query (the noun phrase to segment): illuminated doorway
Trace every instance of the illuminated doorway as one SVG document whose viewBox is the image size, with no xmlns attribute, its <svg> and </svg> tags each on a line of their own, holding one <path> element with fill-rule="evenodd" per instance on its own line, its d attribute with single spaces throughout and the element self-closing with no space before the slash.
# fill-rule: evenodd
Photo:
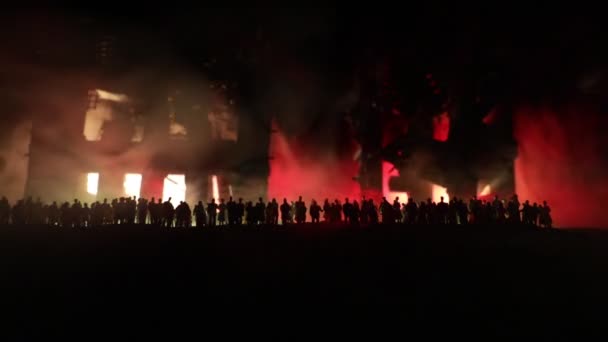
<svg viewBox="0 0 608 342">
<path fill-rule="evenodd" d="M 170 174 L 165 177 L 163 187 L 163 201 L 167 201 L 171 197 L 171 202 L 174 206 L 178 205 L 180 201 L 185 201 L 186 195 L 186 184 L 185 175 L 181 174 Z"/>
<path fill-rule="evenodd" d="M 140 194 L 142 178 L 142 174 L 129 173 L 125 175 L 123 186 L 124 188 L 124 193 L 126 196 L 139 198 Z"/>
</svg>

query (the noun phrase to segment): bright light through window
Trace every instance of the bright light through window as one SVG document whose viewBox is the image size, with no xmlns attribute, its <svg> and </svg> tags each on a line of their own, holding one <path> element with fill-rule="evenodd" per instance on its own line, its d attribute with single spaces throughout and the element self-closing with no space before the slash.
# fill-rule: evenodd
<svg viewBox="0 0 608 342">
<path fill-rule="evenodd" d="M 434 202 L 438 203 L 441 201 L 441 197 L 443 197 L 445 203 L 449 202 L 449 197 L 447 191 L 447 189 L 439 185 L 433 183 L 432 188 L 432 198 Z"/>
<path fill-rule="evenodd" d="M 92 195 L 97 195 L 98 191 L 99 177 L 99 173 L 88 173 L 87 176 L 87 193 L 91 194 Z"/>
<path fill-rule="evenodd" d="M 163 191 L 163 201 L 167 201 L 171 197 L 171 202 L 174 206 L 178 205 L 180 201 L 185 201 L 186 195 L 186 188 L 185 175 L 171 174 L 166 176 L 164 180 Z"/>
<path fill-rule="evenodd" d="M 398 196 L 400 203 L 406 203 L 408 200 L 408 196 L 407 192 L 403 192 L 393 191 L 390 188 L 390 178 L 401 176 L 400 175 L 399 171 L 395 168 L 392 163 L 387 162 L 383 161 L 382 164 L 382 188 L 383 196 L 390 202 L 394 201 Z"/>
<path fill-rule="evenodd" d="M 99 89 L 89 91 L 89 107 L 85 115 L 84 128 L 83 133 L 87 141 L 98 141 L 102 139 L 103 128 L 106 121 L 112 121 L 114 117 L 116 108 L 119 103 L 122 107 L 126 106 L 129 100 L 127 96 L 123 94 L 117 94 Z"/>
<path fill-rule="evenodd" d="M 217 202 L 219 199 L 219 191 L 218 178 L 216 175 L 212 175 L 212 192 L 213 197 Z"/>
<path fill-rule="evenodd" d="M 134 174 L 130 173 L 125 175 L 124 182 L 123 187 L 124 185 L 124 191 L 125 195 L 131 197 L 136 196 L 134 197 L 139 197 L 141 188 L 142 176 L 141 174 Z"/>
</svg>

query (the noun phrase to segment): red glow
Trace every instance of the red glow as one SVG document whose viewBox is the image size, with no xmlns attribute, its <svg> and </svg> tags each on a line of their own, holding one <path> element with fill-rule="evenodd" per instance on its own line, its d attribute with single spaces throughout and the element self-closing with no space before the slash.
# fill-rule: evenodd
<svg viewBox="0 0 608 342">
<path fill-rule="evenodd" d="M 284 198 L 292 200 L 297 199 L 297 196 L 303 196 L 305 200 L 316 199 L 318 203 L 326 198 L 333 199 L 338 198 L 343 201 L 345 197 L 357 199 L 361 198 L 361 191 L 359 183 L 352 178 L 358 174 L 359 162 L 351 159 L 359 147 L 353 142 L 351 148 L 345 155 L 332 158 L 315 156 L 310 153 L 297 153 L 299 145 L 297 141 L 289 141 L 277 125 L 273 121 L 273 132 L 270 144 L 270 154 L 273 158 L 270 163 L 270 173 L 268 181 L 268 197 L 280 200 Z"/>
<path fill-rule="evenodd" d="M 409 125 L 407 118 L 405 116 L 401 116 L 393 115 L 385 118 L 386 120 L 384 124 L 382 140 L 382 146 L 386 146 L 392 142 L 399 137 L 406 135 L 408 131 Z"/>
<path fill-rule="evenodd" d="M 443 142 L 447 141 L 449 137 L 450 123 L 450 118 L 447 112 L 442 113 L 433 117 L 433 139 L 437 141 Z"/>
<path fill-rule="evenodd" d="M 570 105 L 560 109 L 544 106 L 521 108 L 516 112 L 514 129 L 515 137 L 518 142 L 518 156 L 515 165 L 516 190 L 521 199 L 528 199 L 532 202 L 541 202 L 546 199 L 551 207 L 554 222 L 557 226 L 574 227 L 608 227 L 608 217 L 601 205 L 608 201 L 608 182 L 605 177 L 606 158 L 601 149 L 607 142 L 605 131 L 606 119 L 602 117 L 597 109 L 582 105 Z"/>
<path fill-rule="evenodd" d="M 495 123 L 498 118 L 498 116 L 496 108 L 493 108 L 482 120 L 482 122 L 486 125 L 491 125 Z"/>
</svg>

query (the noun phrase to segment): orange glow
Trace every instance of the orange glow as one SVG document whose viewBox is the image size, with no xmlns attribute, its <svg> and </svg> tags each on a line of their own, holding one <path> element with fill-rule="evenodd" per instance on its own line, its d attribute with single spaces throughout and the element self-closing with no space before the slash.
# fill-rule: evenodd
<svg viewBox="0 0 608 342">
<path fill-rule="evenodd" d="M 393 191 L 390 188 L 390 178 L 399 177 L 400 174 L 398 170 L 394 168 L 393 164 L 385 161 L 382 161 L 382 193 L 385 198 L 389 201 L 393 201 L 397 197 L 399 197 L 400 202 L 404 203 L 408 201 L 408 196 L 407 192 L 403 192 Z"/>
<path fill-rule="evenodd" d="M 167 201 L 171 197 L 171 202 L 174 206 L 178 205 L 180 201 L 185 201 L 186 194 L 186 190 L 185 175 L 171 174 L 165 177 L 163 187 L 163 201 Z"/>
<path fill-rule="evenodd" d="M 488 185 L 485 185 L 485 186 L 478 195 L 480 197 L 487 196 L 491 194 L 491 187 L 488 183 Z"/>
<path fill-rule="evenodd" d="M 88 173 L 87 176 L 87 193 L 91 194 L 92 195 L 97 195 L 98 191 L 99 177 L 99 173 Z"/>
<path fill-rule="evenodd" d="M 438 203 L 441 201 L 441 197 L 445 198 L 444 199 L 444 202 L 449 202 L 449 196 L 447 192 L 447 188 L 445 188 L 439 185 L 433 183 L 432 188 L 432 198 L 434 202 Z"/>
<path fill-rule="evenodd" d="M 125 174 L 124 183 L 123 182 L 124 192 L 125 195 L 131 197 L 136 196 L 134 197 L 139 197 L 140 193 L 142 178 L 142 174 L 136 174 L 128 173 L 130 174 Z"/>
<path fill-rule="evenodd" d="M 216 201 L 219 200 L 219 189 L 218 178 L 216 175 L 212 175 L 212 191 L 213 197 Z"/>
<path fill-rule="evenodd" d="M 89 95 L 92 102 L 89 106 L 89 108 L 85 114 L 85 119 L 83 133 L 87 141 L 97 141 L 101 140 L 103 133 L 103 126 L 106 121 L 112 121 L 114 117 L 114 108 L 116 103 L 125 103 L 129 101 L 128 97 L 126 95 L 113 93 L 99 89 L 89 91 Z"/>
<path fill-rule="evenodd" d="M 128 101 L 128 97 L 126 95 L 113 93 L 99 89 L 96 89 L 95 92 L 99 99 L 104 100 L 115 102 L 123 103 Z"/>
</svg>

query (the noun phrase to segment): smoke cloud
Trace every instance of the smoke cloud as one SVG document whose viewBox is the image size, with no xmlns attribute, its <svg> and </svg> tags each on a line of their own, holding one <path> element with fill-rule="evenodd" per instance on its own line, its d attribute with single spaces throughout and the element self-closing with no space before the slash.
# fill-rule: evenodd
<svg viewBox="0 0 608 342">
<path fill-rule="evenodd" d="M 305 200 L 317 199 L 317 203 L 325 199 L 338 199 L 342 200 L 346 197 L 357 199 L 361 197 L 361 189 L 359 183 L 353 179 L 359 171 L 359 163 L 351 157 L 356 153 L 357 144 L 352 140 L 343 155 L 317 154 L 310 154 L 301 145 L 302 143 L 294 139 L 289 139 L 275 123 L 270 145 L 271 164 L 268 188 L 269 198 L 285 199 L 292 200 L 302 195 Z"/>
<path fill-rule="evenodd" d="M 605 176 L 608 165 L 608 136 L 605 132 L 608 122 L 598 106 L 579 101 L 573 101 L 562 105 L 548 104 L 522 107 L 516 112 L 514 133 L 519 146 L 518 157 L 516 161 L 516 190 L 520 198 L 541 203 L 545 199 L 551 207 L 555 224 L 564 227 L 608 227 L 608 218 L 603 207 L 608 200 L 608 181 Z"/>
</svg>

